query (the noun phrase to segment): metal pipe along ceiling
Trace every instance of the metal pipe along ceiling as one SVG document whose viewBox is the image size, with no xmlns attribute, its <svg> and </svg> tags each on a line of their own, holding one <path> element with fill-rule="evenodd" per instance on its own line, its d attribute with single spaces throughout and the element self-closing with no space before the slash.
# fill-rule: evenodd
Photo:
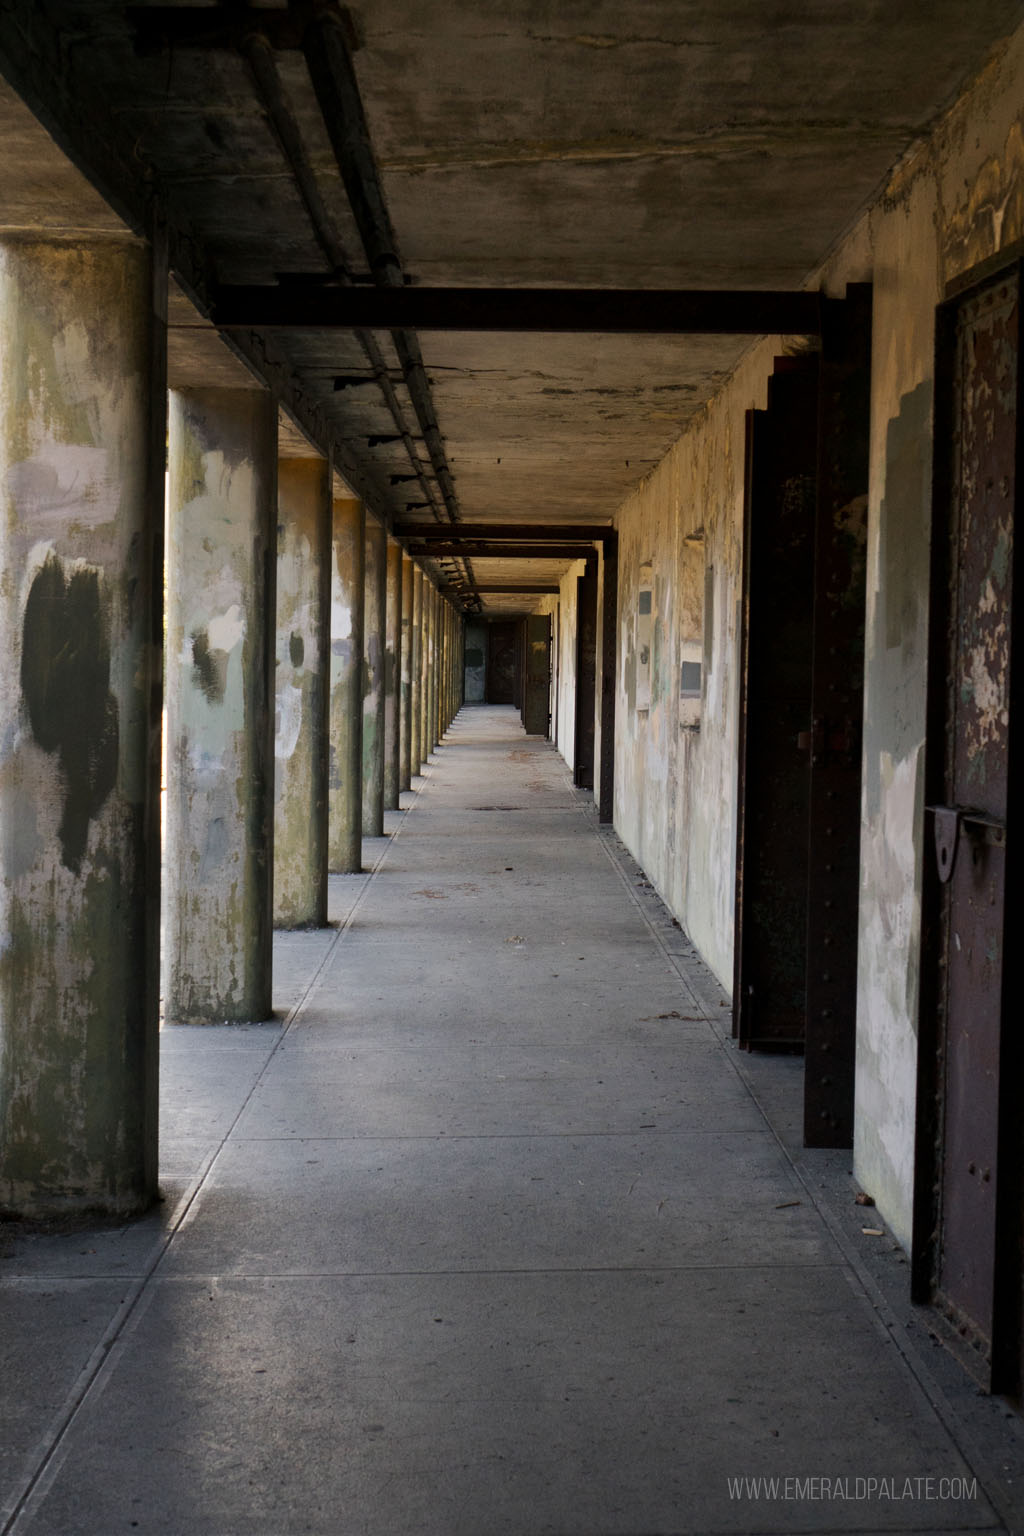
<svg viewBox="0 0 1024 1536">
<path fill-rule="evenodd" d="M 317 241 L 335 278 L 345 284 L 351 284 L 351 268 L 315 179 L 299 126 L 279 76 L 272 46 L 263 34 L 252 32 L 241 42 L 241 49 L 260 99 L 294 178 Z M 386 363 L 372 331 L 361 328 L 354 331 L 401 439 L 419 484 L 436 520 L 443 520 L 435 488 L 427 476 L 392 383 Z"/>
<path fill-rule="evenodd" d="M 384 287 L 404 287 L 405 280 L 381 183 L 353 64 L 340 17 L 324 12 L 310 20 L 304 32 L 303 49 L 309 73 L 375 284 Z M 450 520 L 459 521 L 460 513 L 454 483 L 446 457 L 418 338 L 413 330 L 392 330 L 392 337 L 402 367 L 404 379 Z M 464 561 L 467 577 L 472 584 L 472 567 Z M 296 12 L 301 8 L 290 0 L 289 10 Z"/>
</svg>

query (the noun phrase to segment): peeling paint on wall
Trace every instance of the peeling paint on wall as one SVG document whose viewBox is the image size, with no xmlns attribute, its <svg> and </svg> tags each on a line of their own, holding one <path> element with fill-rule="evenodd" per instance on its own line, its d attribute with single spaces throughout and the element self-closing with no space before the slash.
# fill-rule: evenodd
<svg viewBox="0 0 1024 1536">
<path fill-rule="evenodd" d="M 35 577 L 26 602 L 23 623 L 21 685 L 31 730 L 40 747 L 58 757 L 62 776 L 63 808 L 58 832 L 64 865 L 77 874 L 81 868 L 90 824 L 104 804 L 116 783 L 118 751 L 118 707 L 110 689 L 109 614 L 101 603 L 99 572 L 89 568 L 67 572 L 53 553 Z"/>
</svg>

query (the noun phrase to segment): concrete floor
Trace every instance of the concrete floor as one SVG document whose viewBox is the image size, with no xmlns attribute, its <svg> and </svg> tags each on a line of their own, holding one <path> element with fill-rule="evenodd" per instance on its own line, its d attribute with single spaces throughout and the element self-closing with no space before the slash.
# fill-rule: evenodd
<svg viewBox="0 0 1024 1536">
<path fill-rule="evenodd" d="M 365 859 L 373 874 L 332 880 L 334 929 L 275 940 L 277 1022 L 261 1026 L 163 1031 L 165 1203 L 143 1222 L 96 1232 L 8 1232 L 0 1266 L 0 1328 L 4 1365 L 0 1433 L 0 1531 L 36 1536 L 106 1536 L 130 1530 L 191 1536 L 668 1536 L 672 1533 L 1024 1530 L 1024 1457 L 1018 1418 L 981 1396 L 934 1336 L 932 1318 L 907 1307 L 904 1255 L 854 1200 L 847 1154 L 802 1153 L 796 1135 L 801 1063 L 736 1055 L 720 988 L 549 745 L 524 737 L 512 710 L 467 708 Z"/>
</svg>

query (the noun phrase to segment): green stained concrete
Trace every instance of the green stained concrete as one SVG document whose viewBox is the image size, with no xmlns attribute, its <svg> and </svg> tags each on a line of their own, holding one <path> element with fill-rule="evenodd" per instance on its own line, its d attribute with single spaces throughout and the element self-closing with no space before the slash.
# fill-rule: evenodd
<svg viewBox="0 0 1024 1536">
<path fill-rule="evenodd" d="M 283 928 L 320 927 L 327 922 L 327 791 L 331 520 L 329 465 L 325 458 L 281 459 L 278 471 L 278 523 L 274 866 L 274 923 Z"/>
<path fill-rule="evenodd" d="M 386 597 L 384 672 L 384 776 L 383 799 L 385 811 L 399 809 L 401 770 L 400 740 L 402 609 L 402 577 L 403 553 L 400 545 L 389 537 L 387 542 L 386 563 Z"/>
<path fill-rule="evenodd" d="M 273 809 L 273 629 L 277 511 L 276 413 L 270 396 L 260 391 L 205 389 L 172 392 L 170 405 L 167 542 L 167 794 L 165 864 L 165 993 L 167 1019 L 201 1023 L 265 1019 L 270 1013 L 270 939 L 272 919 Z"/>
<path fill-rule="evenodd" d="M 365 585 L 365 511 L 362 503 L 351 498 L 335 498 L 333 504 L 329 750 L 329 869 L 337 873 L 357 873 L 361 866 L 362 802 L 363 656 Z"/>
<path fill-rule="evenodd" d="M 137 241 L 104 241 L 92 246 L 13 239 L 0 246 L 0 609 L 6 659 L 0 683 L 6 729 L 0 748 L 0 931 L 0 1207 L 33 1216 L 85 1209 L 124 1215 L 145 1208 L 156 1191 L 157 954 L 147 903 L 157 859 L 158 763 L 152 748 L 159 724 L 159 657 L 153 652 L 152 561 L 160 521 L 159 468 L 150 460 L 154 410 L 162 413 L 163 389 L 154 395 L 153 279 L 148 254 Z"/>
<path fill-rule="evenodd" d="M 366 526 L 362 757 L 363 786 L 362 801 L 362 829 L 364 836 L 383 836 L 385 761 L 385 689 L 387 534 L 383 526 L 369 519 Z"/>
</svg>

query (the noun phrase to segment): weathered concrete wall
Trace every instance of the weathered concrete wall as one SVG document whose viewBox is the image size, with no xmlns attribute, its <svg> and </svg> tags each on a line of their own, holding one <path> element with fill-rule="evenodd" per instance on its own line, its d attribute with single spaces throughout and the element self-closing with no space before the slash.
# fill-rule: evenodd
<svg viewBox="0 0 1024 1536">
<path fill-rule="evenodd" d="M 167 742 L 168 782 L 165 855 L 165 994 L 167 1018 L 180 1022 L 242 1021 L 270 1017 L 271 967 L 274 752 L 273 666 L 275 633 L 277 418 L 273 398 L 258 390 L 209 390 L 172 391 L 169 408 L 167 583 Z"/>
<path fill-rule="evenodd" d="M 1021 31 L 953 108 L 927 143 L 903 164 L 867 222 L 875 279 L 875 336 L 872 385 L 872 461 L 868 559 L 867 655 L 858 1006 L 856 1172 L 904 1243 L 911 1229 L 918 1007 L 921 875 L 926 850 L 923 799 L 934 367 L 934 309 L 949 282 L 1024 238 L 1024 35 Z"/>
<path fill-rule="evenodd" d="M 735 842 L 735 795 L 722 792 L 736 783 L 737 670 L 743 503 L 745 411 L 765 404 L 766 378 L 782 343 L 777 338 L 754 348 L 726 387 L 623 508 L 619 520 L 618 668 L 615 823 L 622 837 L 724 984 L 731 983 Z M 714 610 L 710 656 L 703 657 L 701 708 L 681 696 L 681 664 L 703 632 L 705 568 L 713 568 Z"/>
<path fill-rule="evenodd" d="M 571 771 L 575 766 L 575 725 L 577 654 L 577 582 L 586 565 L 584 561 L 576 561 L 561 579 L 559 597 L 550 601 L 558 608 L 557 666 L 552 669 L 557 674 L 554 680 L 555 696 L 553 702 L 552 717 L 558 749 Z"/>
<path fill-rule="evenodd" d="M 327 740 L 329 665 L 331 499 L 329 466 L 326 458 L 281 459 L 278 471 L 277 609 L 275 758 L 274 925 L 289 928 L 325 925 L 327 918 Z"/>
<path fill-rule="evenodd" d="M 1018 33 L 922 145 L 902 162 L 883 195 L 835 250 L 819 277 L 838 296 L 849 281 L 875 281 L 861 900 L 859 943 L 856 1174 L 902 1242 L 909 1242 L 912 1208 L 921 869 L 925 843 L 922 792 L 928 602 L 935 307 L 950 280 L 1024 237 L 1024 34 Z M 618 830 L 723 983 L 732 983 L 739 638 L 745 411 L 764 406 L 773 357 L 787 349 L 779 337 L 754 344 L 712 402 L 620 510 L 619 672 L 615 819 Z M 701 658 L 701 698 L 680 697 L 681 663 Z M 650 591 L 649 664 L 639 655 L 645 636 L 640 592 Z M 704 624 L 705 593 L 712 611 Z"/>
<path fill-rule="evenodd" d="M 153 286 L 148 252 L 125 238 L 76 244 L 2 237 L 0 252 L 0 605 L 4 650 L 0 753 L 0 1205 L 29 1215 L 86 1207 L 127 1214 L 145 1207 L 156 1193 L 157 945 L 149 922 L 159 864 L 159 624 L 151 576 L 161 521 L 163 389 L 153 390 Z"/>
</svg>

